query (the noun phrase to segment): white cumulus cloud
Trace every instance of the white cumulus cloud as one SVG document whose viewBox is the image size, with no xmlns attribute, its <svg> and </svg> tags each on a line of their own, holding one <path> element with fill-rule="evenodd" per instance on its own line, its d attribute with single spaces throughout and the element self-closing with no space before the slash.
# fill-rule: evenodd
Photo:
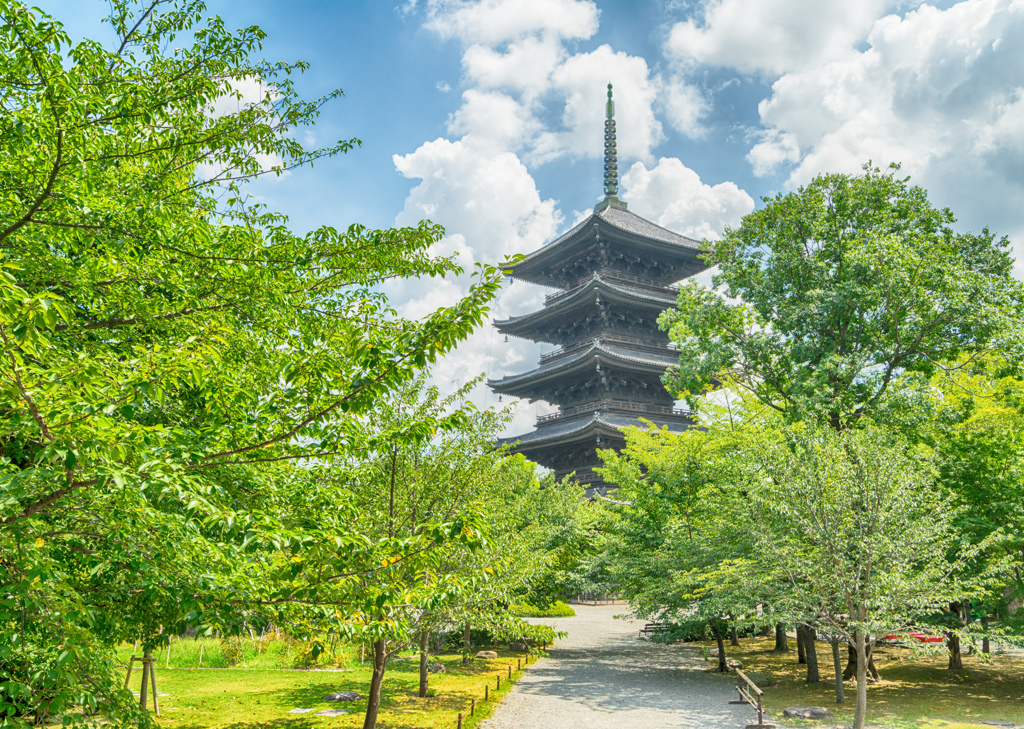
<svg viewBox="0 0 1024 729">
<path fill-rule="evenodd" d="M 732 182 L 724 182 L 712 186 L 702 182 L 698 174 L 676 158 L 661 158 L 653 168 L 649 169 L 641 162 L 637 162 L 622 176 L 623 198 L 629 201 L 630 210 L 666 228 L 696 239 L 719 239 L 727 226 L 737 226 L 744 215 L 754 210 L 754 200 Z"/>
<path fill-rule="evenodd" d="M 652 150 L 664 137 L 661 124 L 656 118 L 653 107 L 657 97 L 657 89 L 644 58 L 614 51 L 609 45 L 603 45 L 589 53 L 579 53 L 567 59 L 552 75 L 553 89 L 564 99 L 563 130 L 545 132 L 538 139 L 535 155 L 540 162 L 566 153 L 575 156 L 599 156 L 603 154 L 604 110 L 608 83 L 613 83 L 618 134 L 618 151 L 621 158 L 648 159 Z"/>
<path fill-rule="evenodd" d="M 890 0 L 814 0 L 810 3 L 791 0 L 706 0 L 701 18 L 689 18 L 673 26 L 665 48 L 669 55 L 687 64 L 704 64 L 734 68 L 742 72 L 776 74 L 819 64 L 855 46 L 862 40 L 883 10 L 894 3 Z"/>
<path fill-rule="evenodd" d="M 480 43 L 495 45 L 527 36 L 539 34 L 569 39 L 583 39 L 591 37 L 597 30 L 600 12 L 594 2 L 582 0 L 431 0 L 427 3 L 428 21 L 426 26 L 445 38 L 457 38 L 465 43 Z"/>
<path fill-rule="evenodd" d="M 1023 244 L 1024 226 L 1016 212 L 1024 202 L 1024 43 L 1024 3 L 1019 0 L 964 0 L 946 9 L 923 5 L 902 15 L 889 15 L 875 20 L 862 49 L 850 49 L 826 63 L 781 75 L 772 86 L 771 96 L 760 103 L 759 112 L 765 131 L 748 156 L 756 173 L 789 172 L 788 185 L 795 186 L 824 171 L 856 172 L 868 159 L 881 166 L 898 161 L 914 180 L 928 189 L 938 204 L 951 206 L 968 229 L 989 225 Z"/>
</svg>

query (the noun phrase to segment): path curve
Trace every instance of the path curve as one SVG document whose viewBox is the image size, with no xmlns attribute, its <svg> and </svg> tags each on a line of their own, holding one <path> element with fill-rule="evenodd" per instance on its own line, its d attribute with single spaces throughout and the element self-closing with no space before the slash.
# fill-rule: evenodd
<svg viewBox="0 0 1024 729">
<path fill-rule="evenodd" d="M 736 696 L 734 681 L 704 671 L 707 665 L 692 646 L 656 644 L 636 639 L 641 624 L 612 617 L 625 611 L 626 607 L 620 606 L 574 606 L 578 617 L 537 620 L 569 634 L 551 649 L 549 658 L 540 659 L 528 669 L 497 708 L 492 717 L 480 725 L 487 729 L 622 729 L 633 726 L 648 729 L 674 728 L 736 729 L 754 721 L 749 708 L 727 703 Z"/>
</svg>

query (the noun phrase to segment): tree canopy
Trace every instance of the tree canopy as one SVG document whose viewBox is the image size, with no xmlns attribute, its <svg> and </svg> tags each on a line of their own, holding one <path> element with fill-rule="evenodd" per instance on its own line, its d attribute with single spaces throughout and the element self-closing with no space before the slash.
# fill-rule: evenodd
<svg viewBox="0 0 1024 729">
<path fill-rule="evenodd" d="M 723 379 L 754 394 L 762 402 L 795 418 L 820 416 L 839 429 L 873 412 L 902 373 L 917 371 L 929 373 L 943 363 L 1018 344 L 1021 284 L 1012 277 L 1008 242 L 986 229 L 977 234 L 954 232 L 952 211 L 933 207 L 924 190 L 897 176 L 898 167 L 882 172 L 868 164 L 861 175 L 822 174 L 796 192 L 776 196 L 717 241 L 706 241 L 705 261 L 718 269 L 712 291 L 693 282 L 681 291 L 678 309 L 667 311 L 660 320 L 680 349 L 680 363 L 666 373 L 664 381 L 676 394 L 697 394 Z"/>
<path fill-rule="evenodd" d="M 88 713 L 103 703 L 114 721 L 135 719 L 97 644 L 142 635 L 146 647 L 166 639 L 166 630 L 185 624 L 238 626 L 257 586 L 240 569 L 254 550 L 294 551 L 310 540 L 286 514 L 303 476 L 294 465 L 368 448 L 348 425 L 346 414 L 367 412 L 389 390 L 409 380 L 480 324 L 501 281 L 498 267 L 481 266 L 466 298 L 419 321 L 402 320 L 388 305 L 377 285 L 398 276 L 441 276 L 461 271 L 455 261 L 429 252 L 444 231 L 429 222 L 390 231 L 334 223 L 300 235 L 285 217 L 249 200 L 244 183 L 264 175 L 279 175 L 358 147 L 354 138 L 320 149 L 305 149 L 294 132 L 314 122 L 322 104 L 341 96 L 338 90 L 310 102 L 298 98 L 291 78 L 307 66 L 258 60 L 263 32 L 255 26 L 231 32 L 197 0 L 113 1 L 109 21 L 118 39 L 109 47 L 88 39 L 73 44 L 59 21 L 18 1 L 0 8 L 0 367 L 3 390 L 0 424 L 0 550 L 8 576 L 0 606 L 0 689 L 12 703 L 52 713 L 82 702 Z M 338 521 L 332 535 L 339 546 L 365 544 L 352 522 Z M 353 569 L 364 568 L 369 547 L 349 550 Z M 256 84 L 260 98 L 248 99 L 239 89 Z M 215 111 L 222 99 L 233 99 L 236 111 Z"/>
</svg>

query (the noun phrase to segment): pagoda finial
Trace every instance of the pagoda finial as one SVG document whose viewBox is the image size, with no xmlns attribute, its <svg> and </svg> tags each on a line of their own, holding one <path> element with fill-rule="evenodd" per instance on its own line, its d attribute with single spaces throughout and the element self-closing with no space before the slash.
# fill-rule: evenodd
<svg viewBox="0 0 1024 729">
<path fill-rule="evenodd" d="M 612 96 L 612 84 L 609 82 L 607 96 L 604 142 L 604 190 L 606 198 L 616 198 L 618 193 L 617 151 L 616 134 L 616 124 L 614 118 L 614 102 Z"/>
<path fill-rule="evenodd" d="M 608 83 L 607 94 L 604 145 L 604 189 L 605 197 L 595 208 L 595 212 L 601 212 L 607 208 L 612 207 L 623 210 L 627 209 L 626 203 L 618 199 L 618 175 L 617 156 L 616 123 L 614 119 L 615 107 L 612 95 L 612 84 Z"/>
</svg>

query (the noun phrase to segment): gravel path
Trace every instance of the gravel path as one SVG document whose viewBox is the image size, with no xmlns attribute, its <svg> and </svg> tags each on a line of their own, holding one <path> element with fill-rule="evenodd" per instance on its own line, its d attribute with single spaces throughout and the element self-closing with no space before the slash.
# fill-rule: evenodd
<svg viewBox="0 0 1024 729">
<path fill-rule="evenodd" d="M 487 729 L 620 729 L 627 727 L 666 728 L 736 729 L 756 720 L 748 707 L 728 704 L 736 695 L 733 680 L 703 671 L 706 665 L 694 648 L 680 645 L 668 646 L 637 640 L 638 623 L 612 619 L 627 608 L 620 606 L 575 606 L 577 618 L 537 620 L 569 633 L 567 638 L 558 641 L 548 657 L 531 666 L 490 718 L 481 725 Z"/>
</svg>

